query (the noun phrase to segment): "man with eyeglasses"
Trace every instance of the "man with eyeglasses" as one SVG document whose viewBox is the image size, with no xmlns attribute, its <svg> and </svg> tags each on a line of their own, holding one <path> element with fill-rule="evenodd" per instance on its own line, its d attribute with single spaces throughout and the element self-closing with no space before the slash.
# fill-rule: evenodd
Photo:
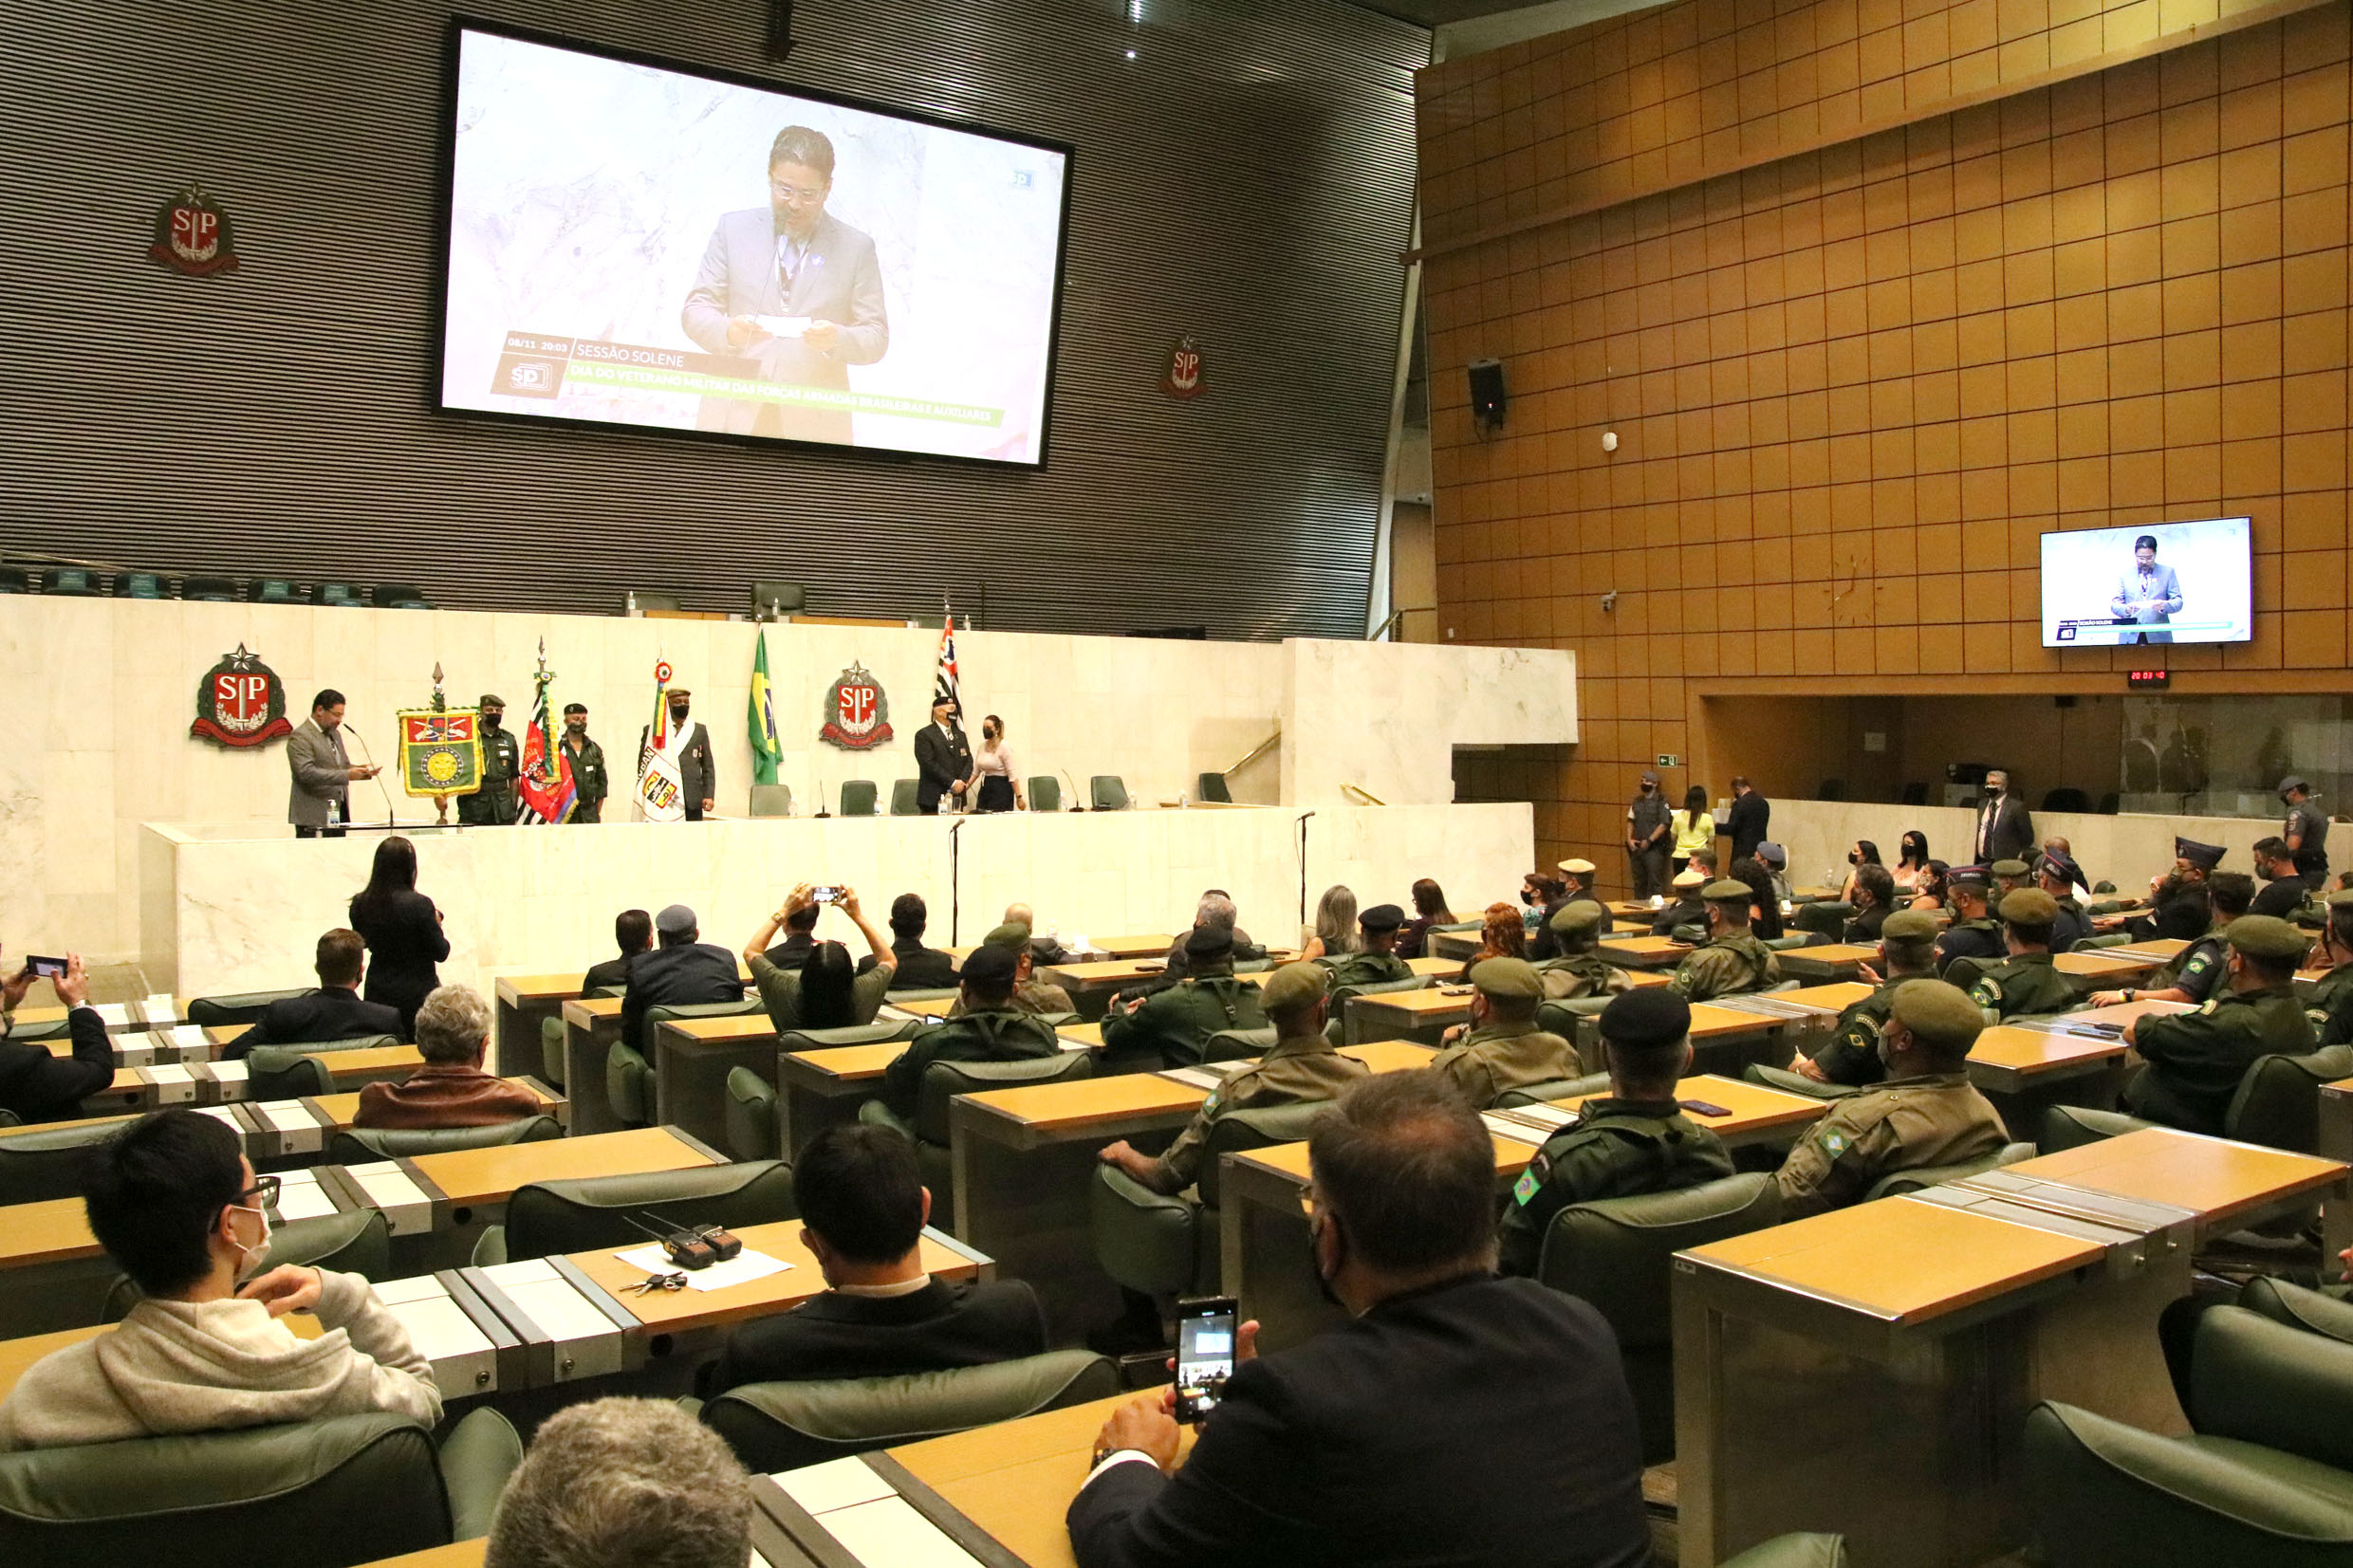
<svg viewBox="0 0 2353 1568">
<path fill-rule="evenodd" d="M 29 1367 L 0 1406 L 0 1451 L 229 1430 L 379 1411 L 403 1415 L 429 1429 L 441 1417 L 441 1399 L 429 1363 L 361 1275 L 291 1265 L 265 1268 L 280 1179 L 255 1176 L 234 1132 L 213 1117 L 178 1108 L 149 1114 L 94 1150 L 83 1178 L 89 1227 L 141 1297 L 115 1328 L 50 1354 Z M 293 1312 L 312 1312 L 326 1332 L 317 1338 L 297 1337 L 283 1319 Z"/>
<path fill-rule="evenodd" d="M 768 205 L 728 212 L 719 219 L 682 312 L 684 331 L 708 353 L 756 364 L 756 378 L 787 390 L 759 398 L 703 397 L 697 415 L 697 428 L 847 445 L 854 439 L 850 413 L 821 395 L 851 390 L 848 366 L 875 363 L 885 355 L 889 335 L 883 288 L 873 238 L 826 212 L 837 159 L 831 139 L 813 128 L 794 124 L 777 134 L 769 155 Z"/>
</svg>

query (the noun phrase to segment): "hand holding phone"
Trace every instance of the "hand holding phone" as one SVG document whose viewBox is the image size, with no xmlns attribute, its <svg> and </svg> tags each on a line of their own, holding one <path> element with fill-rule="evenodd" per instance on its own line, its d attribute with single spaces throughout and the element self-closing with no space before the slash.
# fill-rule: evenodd
<svg viewBox="0 0 2353 1568">
<path fill-rule="evenodd" d="M 811 901 L 820 904 L 839 903 L 843 889 L 837 885 L 818 885 L 810 890 Z"/>
<path fill-rule="evenodd" d="M 1177 1337 L 1173 1412 L 1178 1423 L 1194 1423 L 1216 1406 L 1237 1361 L 1238 1301 L 1232 1297 L 1187 1298 L 1177 1302 Z"/>
<path fill-rule="evenodd" d="M 68 962 L 65 958 L 28 954 L 26 961 L 26 973 L 36 977 L 55 979 L 64 977 L 67 973 Z"/>
</svg>

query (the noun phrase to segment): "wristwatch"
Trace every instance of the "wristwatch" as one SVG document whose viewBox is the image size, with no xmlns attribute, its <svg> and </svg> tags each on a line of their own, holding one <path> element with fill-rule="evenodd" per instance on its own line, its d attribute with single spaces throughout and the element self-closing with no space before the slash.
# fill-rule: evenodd
<svg viewBox="0 0 2353 1568">
<path fill-rule="evenodd" d="M 2123 1001 L 2127 1004 L 2134 1002 L 2136 997 L 2136 991 L 2128 987 L 2122 991 Z"/>
</svg>

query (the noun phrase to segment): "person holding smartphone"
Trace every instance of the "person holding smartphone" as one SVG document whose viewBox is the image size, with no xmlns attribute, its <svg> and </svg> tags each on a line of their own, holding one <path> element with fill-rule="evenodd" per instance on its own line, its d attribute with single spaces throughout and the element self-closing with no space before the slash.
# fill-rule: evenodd
<svg viewBox="0 0 2353 1568">
<path fill-rule="evenodd" d="M 16 973 L 0 980 L 0 1106 L 25 1123 L 79 1118 L 82 1098 L 110 1085 L 115 1072 L 112 1046 L 102 1018 L 86 1005 L 87 984 L 83 963 L 79 953 L 69 953 L 62 960 L 29 957 Z M 14 1030 L 15 1013 L 36 978 L 49 978 L 59 1002 L 69 1009 L 66 1024 L 73 1046 L 70 1057 L 58 1057 L 44 1043 L 18 1042 L 7 1037 Z"/>
</svg>

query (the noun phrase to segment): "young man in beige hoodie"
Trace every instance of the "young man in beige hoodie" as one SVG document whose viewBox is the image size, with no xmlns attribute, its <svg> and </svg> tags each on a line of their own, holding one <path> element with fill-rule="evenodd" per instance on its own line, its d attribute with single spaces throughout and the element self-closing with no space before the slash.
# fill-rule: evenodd
<svg viewBox="0 0 2353 1568">
<path fill-rule="evenodd" d="M 266 1253 L 275 1179 L 257 1179 L 229 1127 L 190 1110 L 175 1109 L 150 1114 L 93 1152 L 83 1194 L 91 1231 L 146 1296 L 113 1330 L 56 1352 L 31 1366 L 0 1407 L 0 1451 L 299 1422 L 377 1411 L 404 1414 L 430 1428 L 440 1416 L 441 1402 L 429 1364 L 361 1275 L 291 1265 L 270 1269 L 238 1287 L 238 1276 Z M 293 1312 L 313 1312 L 325 1331 L 315 1338 L 299 1338 L 282 1319 Z"/>
</svg>

